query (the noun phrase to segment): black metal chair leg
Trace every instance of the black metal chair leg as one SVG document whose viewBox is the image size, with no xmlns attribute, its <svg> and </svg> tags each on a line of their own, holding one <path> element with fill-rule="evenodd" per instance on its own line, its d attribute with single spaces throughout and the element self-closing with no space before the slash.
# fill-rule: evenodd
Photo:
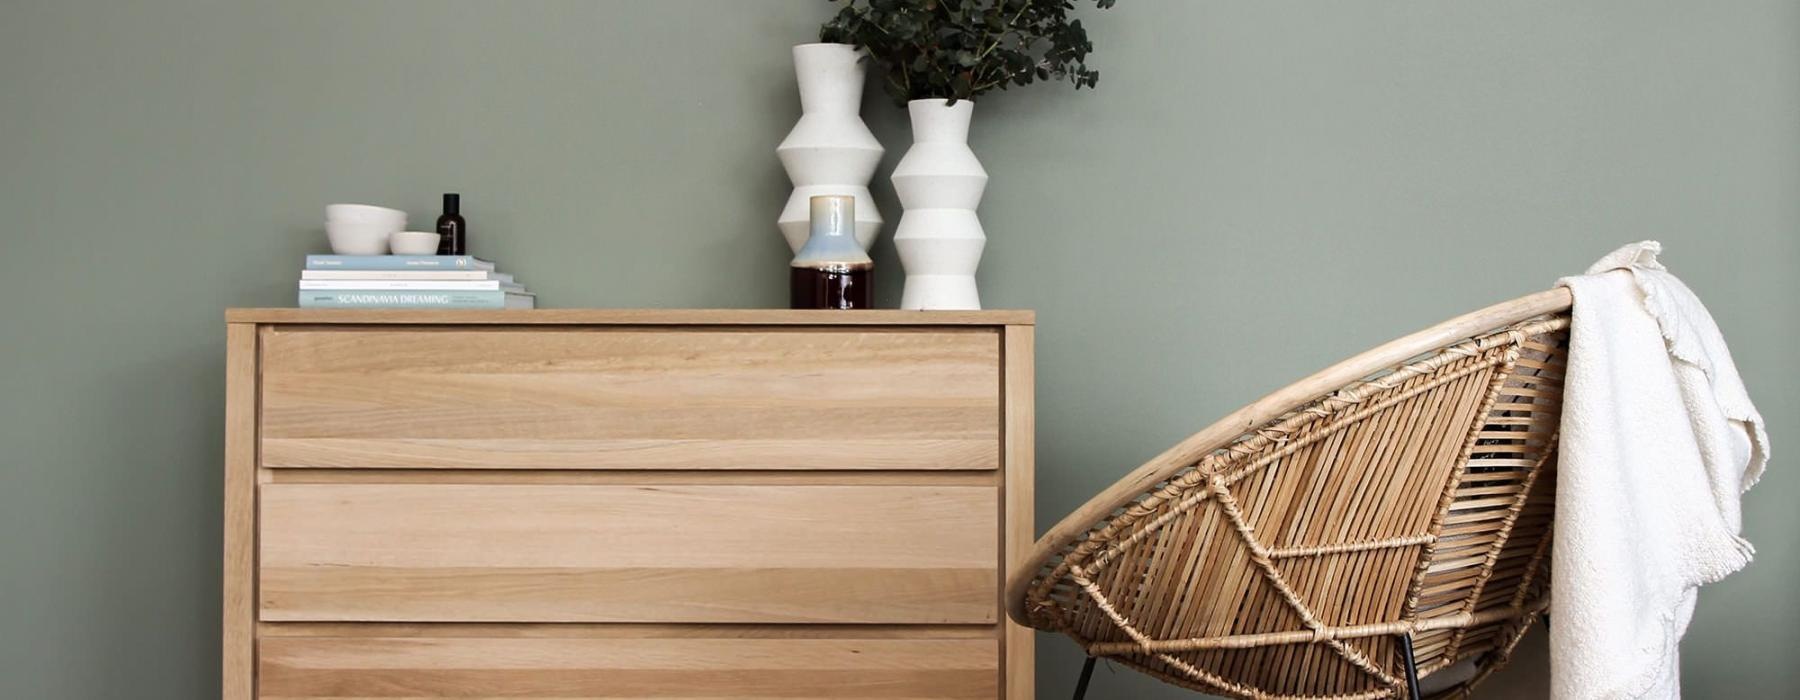
<svg viewBox="0 0 1800 700">
<path fill-rule="evenodd" d="M 1398 642 L 1406 678 L 1408 696 L 1410 700 L 1420 700 L 1419 681 L 1412 640 L 1410 634 L 1399 635 Z"/>
<path fill-rule="evenodd" d="M 1074 700 L 1083 700 L 1086 694 L 1096 662 L 1096 657 L 1090 656 L 1086 658 L 1077 683 L 1074 695 Z"/>
</svg>

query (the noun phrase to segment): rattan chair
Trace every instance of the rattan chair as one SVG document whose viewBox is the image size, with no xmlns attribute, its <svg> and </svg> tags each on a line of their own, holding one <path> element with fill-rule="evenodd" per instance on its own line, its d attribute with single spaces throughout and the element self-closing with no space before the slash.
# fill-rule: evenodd
<svg viewBox="0 0 1800 700">
<path fill-rule="evenodd" d="M 1089 653 L 1076 694 L 1085 692 L 1094 658 L 1105 658 L 1182 687 L 1241 698 L 1418 698 L 1420 677 L 1456 665 L 1466 676 L 1433 697 L 1462 696 L 1503 663 L 1538 614 L 1548 609 L 1553 480 L 1570 296 L 1559 288 L 1489 307 L 1380 346 L 1275 392 L 1186 439 L 1125 477 L 1049 530 L 1008 583 L 1009 614 L 1022 624 L 1068 635 Z"/>
</svg>

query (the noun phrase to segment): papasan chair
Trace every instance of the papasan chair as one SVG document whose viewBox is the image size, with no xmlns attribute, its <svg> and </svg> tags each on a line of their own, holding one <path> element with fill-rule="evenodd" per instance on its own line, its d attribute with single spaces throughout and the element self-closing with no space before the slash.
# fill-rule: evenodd
<svg viewBox="0 0 1800 700">
<path fill-rule="evenodd" d="M 1009 615 L 1021 624 L 1067 635 L 1089 654 L 1076 693 L 1085 694 L 1095 659 L 1107 659 L 1179 686 L 1231 697 L 1275 700 L 1461 697 L 1501 665 L 1536 618 L 1547 612 L 1555 466 L 1570 295 L 1559 288 L 1491 306 L 1374 348 L 1258 400 L 1178 443 L 1108 488 L 1050 529 L 1007 581 Z"/>
</svg>

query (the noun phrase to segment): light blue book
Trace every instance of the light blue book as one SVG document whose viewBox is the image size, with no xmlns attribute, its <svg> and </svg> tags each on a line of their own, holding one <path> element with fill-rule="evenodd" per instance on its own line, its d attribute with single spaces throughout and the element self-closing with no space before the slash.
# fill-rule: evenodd
<svg viewBox="0 0 1800 700">
<path fill-rule="evenodd" d="M 408 255 L 307 255 L 306 260 L 306 270 L 476 270 L 491 271 L 495 269 L 495 263 L 468 256 Z"/>
<path fill-rule="evenodd" d="M 384 290 L 300 290 L 299 295 L 299 306 L 303 308 L 375 308 L 446 309 L 529 309 L 535 307 L 535 296 L 529 293 L 502 291 L 406 291 Z"/>
</svg>

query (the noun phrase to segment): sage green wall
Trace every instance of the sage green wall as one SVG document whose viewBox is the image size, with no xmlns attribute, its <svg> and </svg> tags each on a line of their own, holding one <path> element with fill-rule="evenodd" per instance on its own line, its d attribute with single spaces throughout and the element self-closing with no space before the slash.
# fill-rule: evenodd
<svg viewBox="0 0 1800 700">
<path fill-rule="evenodd" d="M 3 0 L 0 16 L 0 465 L 0 698 L 189 700 L 217 693 L 223 307 L 289 305 L 301 254 L 323 250 L 321 206 L 342 200 L 396 204 L 428 224 L 440 191 L 462 191 L 476 251 L 529 281 L 545 306 L 765 307 L 783 304 L 785 250 L 772 224 L 788 188 L 772 150 L 798 114 L 787 46 L 810 39 L 829 7 L 815 0 L 608 2 L 94 2 Z M 1039 508 L 1044 526 L 1150 455 L 1236 406 L 1349 353 L 1464 310 L 1546 286 L 1624 241 L 1662 239 L 1668 261 L 1712 306 L 1780 446 L 1800 435 L 1794 352 L 1800 333 L 1800 4 L 1770 0 L 1447 3 L 1428 0 L 1139 2 L 1085 15 L 1104 77 L 1094 93 L 1044 86 L 981 100 L 971 141 L 994 177 L 981 211 L 991 238 L 980 280 L 989 305 L 1039 310 Z M 1798 696 L 1800 483 L 1780 453 L 1765 482 L 1746 498 L 1747 530 L 1761 551 L 1751 570 L 1705 590 L 1683 657 L 1691 697 Z M 908 142 L 901 114 L 874 98 L 864 109 L 890 152 L 879 191 L 891 222 L 900 214 L 884 175 Z M 1077 656 L 1065 641 L 1044 637 L 1040 678 L 1045 698 L 1068 693 Z M 1132 673 L 1100 674 L 1096 697 L 1180 697 Z M 897 301 L 899 267 L 887 237 L 877 245 L 885 303 Z M 1490 697 L 1541 693 L 1537 673 L 1517 667 Z"/>
</svg>

